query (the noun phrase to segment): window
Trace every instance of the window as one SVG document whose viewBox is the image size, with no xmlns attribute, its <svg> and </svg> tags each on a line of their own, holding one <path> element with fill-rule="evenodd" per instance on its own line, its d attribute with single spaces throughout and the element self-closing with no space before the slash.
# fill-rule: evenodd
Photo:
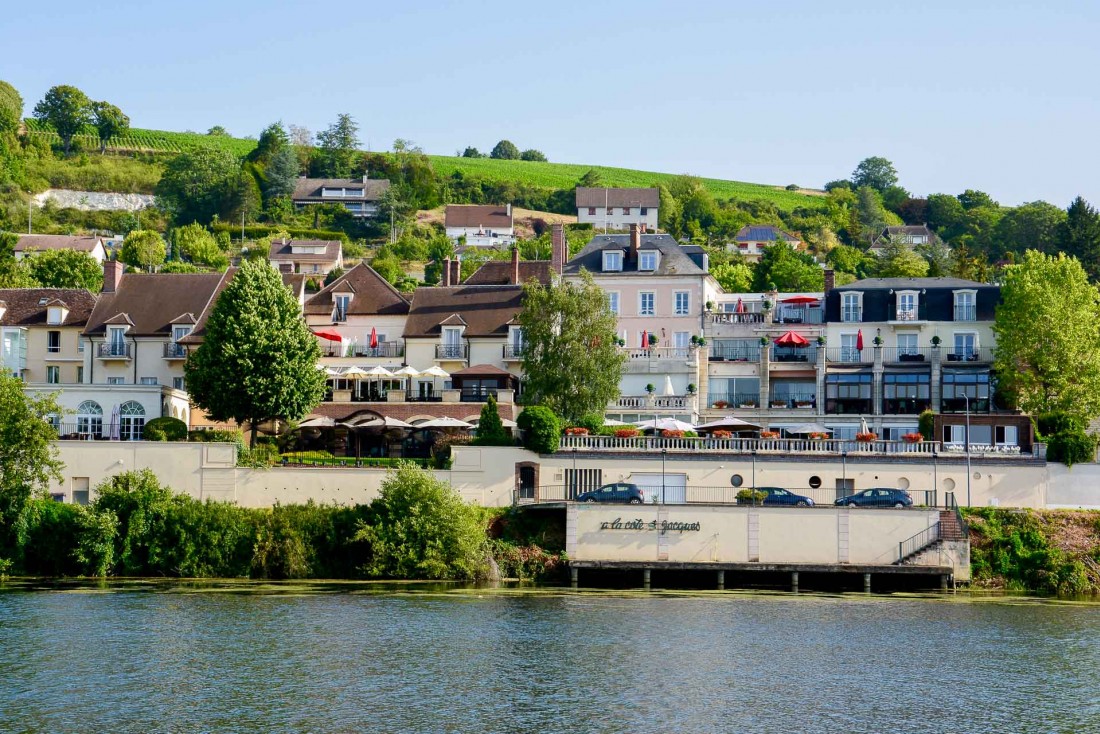
<svg viewBox="0 0 1100 734">
<path fill-rule="evenodd" d="M 622 271 L 622 251 L 615 251 L 605 251 L 603 254 L 603 269 L 605 272 L 612 271 Z"/>
<path fill-rule="evenodd" d="M 957 444 L 961 444 L 965 442 L 965 425 L 950 425 L 944 424 L 942 437 L 943 443 Z"/>
<path fill-rule="evenodd" d="M 739 407 L 748 408 L 757 407 L 759 402 L 760 384 L 759 378 L 754 377 L 714 379 L 708 395 L 709 406 L 719 409 L 727 407 Z"/>
<path fill-rule="evenodd" d="M 918 320 L 919 313 L 918 306 L 918 293 L 913 291 L 903 291 L 897 293 L 897 301 L 896 320 L 901 321 L 913 321 Z"/>
<path fill-rule="evenodd" d="M 631 211 L 631 207 L 623 207 L 622 210 L 623 215 L 630 215 Z"/>
<path fill-rule="evenodd" d="M 861 352 L 857 349 L 858 341 L 858 333 L 845 333 L 840 335 L 841 341 L 839 361 L 844 362 L 861 362 Z"/>
<path fill-rule="evenodd" d="M 841 322 L 859 322 L 862 320 L 861 307 L 861 293 L 844 293 L 842 296 L 842 303 Z"/>
<path fill-rule="evenodd" d="M 84 352 L 84 340 L 78 337 L 77 342 L 77 350 L 80 354 Z"/>
<path fill-rule="evenodd" d="M 640 215 L 643 216 L 647 216 L 648 212 L 648 208 L 646 207 L 641 207 L 640 210 Z"/>
<path fill-rule="evenodd" d="M 639 315 L 644 316 L 651 316 L 655 315 L 655 293 L 651 292 L 641 292 L 639 295 Z"/>
<path fill-rule="evenodd" d="M 986 412 L 989 408 L 990 386 L 990 375 L 989 371 L 945 370 L 942 379 L 942 403 L 941 408 L 943 412 L 965 412 L 968 408 L 970 412 Z"/>
<path fill-rule="evenodd" d="M 949 357 L 949 361 L 972 361 L 976 360 L 977 354 L 977 334 L 972 332 L 956 332 L 954 335 L 954 351 Z"/>
<path fill-rule="evenodd" d="M 174 342 L 178 342 L 187 336 L 191 333 L 192 327 L 188 325 L 175 325 L 173 328 L 173 335 L 172 337 Z"/>
<path fill-rule="evenodd" d="M 656 271 L 658 258 L 657 253 L 653 251 L 643 251 L 639 253 L 639 270 L 648 271 Z"/>
<path fill-rule="evenodd" d="M 918 341 L 918 335 L 914 333 L 899 333 L 897 336 L 897 351 L 899 356 L 919 354 L 917 343 Z"/>
<path fill-rule="evenodd" d="M 60 367 L 55 365 L 50 365 L 46 367 L 47 384 L 60 384 Z"/>
<path fill-rule="evenodd" d="M 673 345 L 676 350 L 676 356 L 687 356 L 690 345 L 690 341 L 691 333 L 687 331 L 678 331 L 673 333 Z"/>
<path fill-rule="evenodd" d="M 125 377 L 107 377 L 107 385 L 125 385 Z"/>
<path fill-rule="evenodd" d="M 689 315 L 690 311 L 690 293 L 686 291 L 678 291 L 674 293 L 674 315 Z"/>
<path fill-rule="evenodd" d="M 996 425 L 995 441 L 997 445 L 1006 446 L 1018 446 L 1018 431 L 1017 426 L 1007 425 Z"/>
<path fill-rule="evenodd" d="M 77 366 L 76 371 L 76 382 L 79 384 L 83 384 L 84 380 L 84 370 L 83 366 Z"/>
<path fill-rule="evenodd" d="M 185 383 L 185 378 L 181 377 L 172 377 L 173 381 L 172 385 L 174 389 L 183 391 L 186 390 Z"/>
<path fill-rule="evenodd" d="M 620 312 L 620 292 L 609 292 L 607 293 L 609 309 L 613 314 L 618 315 Z"/>
<path fill-rule="evenodd" d="M 157 377 L 141 377 L 139 384 L 144 385 L 159 385 Z"/>
<path fill-rule="evenodd" d="M 593 216 L 597 215 L 596 214 L 596 207 L 589 207 L 588 210 L 588 215 Z"/>
<path fill-rule="evenodd" d="M 81 403 L 77 409 L 77 432 L 84 436 L 99 437 L 102 435 L 102 419 L 103 411 L 97 402 L 88 400 Z"/>
<path fill-rule="evenodd" d="M 607 207 L 607 216 L 613 216 L 614 211 L 613 207 Z"/>
<path fill-rule="evenodd" d="M 61 331 L 47 331 L 47 353 L 59 353 L 61 350 Z"/>
<path fill-rule="evenodd" d="M 832 414 L 866 414 L 871 412 L 873 407 L 872 390 L 873 375 L 869 373 L 835 373 L 826 375 L 826 412 Z"/>
<path fill-rule="evenodd" d="M 930 375 L 926 373 L 885 373 L 883 377 L 883 412 L 887 414 L 917 414 L 930 405 Z"/>
<path fill-rule="evenodd" d="M 954 321 L 972 321 L 976 320 L 976 291 L 956 291 L 954 294 Z"/>
<path fill-rule="evenodd" d="M 350 295 L 343 294 L 335 296 L 335 309 L 333 317 L 333 321 L 346 321 L 348 306 L 350 302 Z"/>
<path fill-rule="evenodd" d="M 63 311 L 60 307 L 55 306 L 47 308 L 47 323 L 51 325 L 61 325 L 65 317 Z"/>
<path fill-rule="evenodd" d="M 128 401 L 122 404 L 120 411 L 119 438 L 125 441 L 140 441 L 145 421 L 145 409 L 141 404 L 134 401 Z"/>
</svg>

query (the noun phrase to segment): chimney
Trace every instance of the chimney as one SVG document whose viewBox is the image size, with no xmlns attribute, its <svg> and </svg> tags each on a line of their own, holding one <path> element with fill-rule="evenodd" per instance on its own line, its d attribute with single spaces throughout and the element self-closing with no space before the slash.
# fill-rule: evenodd
<svg viewBox="0 0 1100 734">
<path fill-rule="evenodd" d="M 636 260 L 640 249 L 641 241 L 641 232 L 638 224 L 633 222 L 630 226 L 630 232 L 629 236 L 630 240 L 630 257 Z"/>
<path fill-rule="evenodd" d="M 368 181 L 368 176 L 365 171 L 364 174 L 362 177 L 362 181 L 365 185 Z"/>
<path fill-rule="evenodd" d="M 564 232 L 564 225 L 560 223 L 556 223 L 551 226 L 552 237 L 551 268 L 554 273 L 561 274 L 567 258 L 567 249 L 566 240 Z"/>
<path fill-rule="evenodd" d="M 518 247 L 514 246 L 513 245 L 511 255 L 511 283 L 515 285 L 520 284 L 519 261 L 519 256 Z"/>
<path fill-rule="evenodd" d="M 509 203 L 506 206 L 506 214 L 511 220 L 512 214 L 512 205 L 513 204 Z"/>
<path fill-rule="evenodd" d="M 101 292 L 106 293 L 114 293 L 117 289 L 124 271 L 123 263 L 116 260 L 104 260 L 103 264 L 104 276 L 104 280 Z"/>
<path fill-rule="evenodd" d="M 451 258 L 448 257 L 443 260 L 443 264 L 441 276 L 441 285 L 448 288 L 451 284 Z"/>
<path fill-rule="evenodd" d="M 824 294 L 827 296 L 829 292 L 833 290 L 835 286 L 835 271 L 831 268 L 826 268 L 823 273 L 824 277 Z"/>
<path fill-rule="evenodd" d="M 451 286 L 457 286 L 461 284 L 461 261 L 457 256 L 451 263 Z"/>
</svg>

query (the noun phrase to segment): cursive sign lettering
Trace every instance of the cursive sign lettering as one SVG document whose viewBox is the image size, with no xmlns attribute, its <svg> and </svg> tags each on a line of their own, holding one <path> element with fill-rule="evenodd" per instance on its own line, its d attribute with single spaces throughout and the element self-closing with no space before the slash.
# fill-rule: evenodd
<svg viewBox="0 0 1100 734">
<path fill-rule="evenodd" d="M 681 533 L 691 531 L 700 531 L 702 525 L 698 522 L 679 522 L 663 520 L 662 521 L 654 520 L 647 522 L 640 518 L 625 521 L 620 518 L 614 520 L 601 522 L 599 530 L 623 530 L 646 531 L 656 531 L 660 534 L 666 534 L 670 532 L 676 532 Z"/>
</svg>

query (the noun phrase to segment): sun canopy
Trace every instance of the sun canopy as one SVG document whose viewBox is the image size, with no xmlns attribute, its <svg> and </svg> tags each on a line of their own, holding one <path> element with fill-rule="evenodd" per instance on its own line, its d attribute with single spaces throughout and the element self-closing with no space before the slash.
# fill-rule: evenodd
<svg viewBox="0 0 1100 734">
<path fill-rule="evenodd" d="M 652 420 L 635 422 L 634 425 L 643 430 L 669 430 L 692 431 L 695 429 L 694 425 L 675 419 L 667 418 Z"/>
<path fill-rule="evenodd" d="M 421 376 L 429 376 L 443 378 L 449 378 L 450 374 L 437 365 L 433 365 L 421 373 Z"/>
<path fill-rule="evenodd" d="M 758 430 L 760 426 L 743 420 L 735 416 L 730 415 L 718 420 L 697 426 L 701 430 L 729 430 L 733 431 L 746 430 Z"/>
<path fill-rule="evenodd" d="M 393 377 L 394 373 L 379 365 L 372 368 L 365 373 L 371 377 Z"/>
<path fill-rule="evenodd" d="M 608 418 L 604 420 L 603 425 L 606 427 L 613 427 L 624 426 L 631 425 L 624 422 L 617 420 Z"/>
<path fill-rule="evenodd" d="M 517 422 L 502 417 L 501 422 L 503 427 L 508 428 L 513 428 L 517 427 Z M 471 421 L 471 422 L 475 427 L 479 425 L 480 417 Z"/>
<path fill-rule="evenodd" d="M 305 420 L 298 424 L 298 428 L 313 428 L 334 427 L 336 424 L 332 418 L 324 417 L 316 417 Z"/>
<path fill-rule="evenodd" d="M 311 332 L 316 336 L 324 340 L 339 342 L 343 340 L 343 337 L 337 332 L 330 330 L 318 330 Z"/>
<path fill-rule="evenodd" d="M 781 303 L 786 304 L 804 304 L 817 303 L 821 300 L 817 297 L 801 295 L 799 296 L 795 296 L 782 300 Z"/>
<path fill-rule="evenodd" d="M 345 370 L 339 377 L 346 379 L 360 379 L 367 378 L 371 376 L 368 372 L 357 366 L 353 365 Z"/>
<path fill-rule="evenodd" d="M 831 434 L 832 430 L 819 423 L 808 423 L 786 429 L 787 432 L 793 435 L 806 435 L 816 433 L 827 433 Z"/>
<path fill-rule="evenodd" d="M 415 377 L 423 374 L 415 368 L 410 366 L 406 366 L 392 373 L 398 377 Z"/>
<path fill-rule="evenodd" d="M 417 429 L 432 428 L 472 428 L 473 424 L 447 416 L 436 418 L 412 426 Z"/>
<path fill-rule="evenodd" d="M 797 347 L 804 347 L 809 345 L 809 341 L 800 335 L 793 331 L 788 331 L 776 339 L 774 343 L 778 346 Z"/>
<path fill-rule="evenodd" d="M 413 428 L 412 424 L 406 422 L 389 416 L 364 419 L 356 421 L 350 424 L 353 428 L 383 428 L 387 429 L 394 428 Z"/>
</svg>

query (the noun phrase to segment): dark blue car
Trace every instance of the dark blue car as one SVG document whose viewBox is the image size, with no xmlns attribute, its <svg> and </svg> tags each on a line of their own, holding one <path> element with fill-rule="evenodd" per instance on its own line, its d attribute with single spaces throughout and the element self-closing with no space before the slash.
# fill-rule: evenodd
<svg viewBox="0 0 1100 734">
<path fill-rule="evenodd" d="M 871 488 L 846 497 L 838 498 L 834 505 L 854 507 L 912 507 L 913 501 L 909 494 L 903 490 L 891 488 Z"/>
<path fill-rule="evenodd" d="M 576 495 L 576 502 L 597 503 L 644 504 L 645 496 L 641 489 L 635 484 L 621 482 L 601 486 L 593 490 Z"/>
<path fill-rule="evenodd" d="M 785 489 L 777 487 L 757 487 L 756 491 L 768 493 L 762 502 L 762 506 L 814 506 L 814 502 L 811 498 L 793 493 Z"/>
</svg>

